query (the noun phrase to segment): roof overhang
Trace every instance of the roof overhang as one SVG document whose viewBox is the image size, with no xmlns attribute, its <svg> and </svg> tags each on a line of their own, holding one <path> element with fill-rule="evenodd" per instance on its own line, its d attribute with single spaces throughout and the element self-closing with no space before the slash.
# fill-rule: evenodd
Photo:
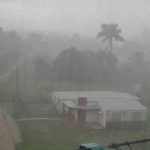
<svg viewBox="0 0 150 150">
<path fill-rule="evenodd" d="M 75 104 L 71 101 L 66 101 L 62 102 L 65 103 L 63 104 L 69 108 L 75 109 L 79 109 L 82 110 L 80 109 L 85 110 L 98 110 L 101 108 L 98 106 L 80 106 Z"/>
</svg>

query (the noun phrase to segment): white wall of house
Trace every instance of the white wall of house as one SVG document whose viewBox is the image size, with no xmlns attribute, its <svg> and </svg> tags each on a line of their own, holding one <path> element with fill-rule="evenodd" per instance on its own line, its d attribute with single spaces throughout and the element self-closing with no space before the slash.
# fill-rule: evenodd
<svg viewBox="0 0 150 150">
<path fill-rule="evenodd" d="M 136 98 L 133 100 L 131 100 L 125 98 L 129 96 L 125 96 L 123 100 L 122 98 L 122 102 L 118 99 L 113 98 L 113 95 L 112 98 L 113 99 L 103 99 L 105 98 L 99 99 L 99 96 L 95 97 L 96 93 L 93 93 L 91 97 L 88 92 L 86 93 L 82 92 L 84 93 L 82 95 L 78 93 L 69 95 L 69 93 L 64 95 L 62 94 L 63 95 L 54 92 L 52 95 L 52 100 L 58 112 L 63 113 L 63 102 L 67 100 L 72 101 L 75 99 L 76 104 L 77 102 L 76 98 L 77 99 L 80 96 L 87 96 L 87 98 L 89 94 L 90 97 L 87 102 L 87 106 L 97 106 L 97 101 L 100 108 L 102 108 L 98 111 L 100 112 L 99 114 L 97 110 L 87 110 L 86 112 L 86 116 L 85 121 L 88 122 L 97 122 L 103 126 L 105 129 L 106 125 L 106 122 L 113 122 L 120 121 L 124 122 L 135 121 L 145 121 L 147 118 L 147 113 L 146 108 L 143 107 L 136 103 Z M 129 108 L 133 111 L 125 110 L 117 110 L 120 109 L 125 109 L 124 106 L 122 103 L 123 101 L 127 109 L 129 109 L 128 105 L 128 102 L 131 102 L 132 105 L 129 106 L 134 106 L 133 108 L 131 107 Z M 74 118 L 78 120 L 78 112 L 76 109 L 74 112 Z M 108 102 L 106 106 L 111 106 L 109 107 L 105 107 L 105 101 L 103 100 L 109 100 L 106 102 Z M 112 103 L 113 101 L 118 101 L 116 102 L 116 103 Z M 113 105 L 113 110 L 108 110 L 111 109 Z M 119 105 L 117 106 L 119 107 L 114 106 L 117 104 Z M 101 101 L 102 99 L 102 103 L 98 103 Z M 92 99 L 92 98 L 96 98 L 97 99 Z M 108 95 L 110 94 L 106 94 L 106 96 Z M 111 98 L 111 96 L 108 97 Z M 126 101 L 127 99 L 127 102 L 124 102 Z M 119 102 L 120 102 L 119 104 L 117 102 Z M 138 110 L 133 110 L 136 109 Z M 126 104 L 127 103 L 127 106 Z M 115 114 L 116 113 L 118 114 Z"/>
<path fill-rule="evenodd" d="M 106 112 L 102 107 L 101 109 L 101 113 L 99 113 L 100 121 L 99 123 L 101 123 L 99 124 L 105 128 L 106 124 Z"/>
<path fill-rule="evenodd" d="M 106 122 L 110 122 L 125 121 L 145 121 L 147 118 L 147 112 L 145 111 L 107 111 L 106 114 Z"/>
<path fill-rule="evenodd" d="M 68 114 L 69 110 L 69 108 L 65 105 L 63 105 L 63 112 L 64 114 Z"/>
<path fill-rule="evenodd" d="M 143 121 L 147 120 L 147 111 L 141 111 L 141 121 Z"/>
<path fill-rule="evenodd" d="M 99 121 L 99 117 L 98 110 L 87 110 L 86 113 L 86 119 L 85 120 L 87 123 L 92 122 L 98 122 Z"/>
<path fill-rule="evenodd" d="M 60 113 L 63 113 L 63 102 L 58 96 L 55 101 L 55 106 L 56 110 Z"/>
<path fill-rule="evenodd" d="M 74 112 L 74 120 L 77 121 L 78 121 L 78 110 L 75 109 Z"/>
</svg>

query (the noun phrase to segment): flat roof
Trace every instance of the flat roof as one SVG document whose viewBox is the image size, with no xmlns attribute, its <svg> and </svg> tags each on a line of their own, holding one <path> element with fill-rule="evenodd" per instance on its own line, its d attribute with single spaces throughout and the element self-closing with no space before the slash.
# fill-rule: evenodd
<svg viewBox="0 0 150 150">
<path fill-rule="evenodd" d="M 77 91 L 67 92 L 63 91 L 65 92 L 53 92 L 53 96 L 54 95 L 60 98 L 66 100 L 64 99 L 68 100 L 77 99 L 79 97 L 87 97 L 87 99 L 89 99 L 91 101 L 97 101 L 95 100 L 99 101 L 101 99 L 110 99 L 114 100 L 118 99 L 127 100 L 125 99 L 134 100 L 139 100 L 140 98 L 131 94 L 127 93 L 116 92 L 108 91 Z"/>
<path fill-rule="evenodd" d="M 87 110 L 92 109 L 99 109 L 101 108 L 97 105 L 98 106 L 81 106 L 77 105 L 71 101 L 64 101 L 63 103 L 68 107 L 70 108 L 81 109 Z"/>
<path fill-rule="evenodd" d="M 90 109 L 98 109 L 102 108 L 106 110 L 107 111 L 146 111 L 146 109 L 141 103 L 137 101 L 133 101 L 127 100 L 128 101 L 120 100 L 116 100 L 115 102 L 111 100 L 103 100 L 99 102 L 97 106 L 80 106 L 76 104 L 71 101 L 65 101 L 63 102 L 66 106 L 70 108 L 81 109 L 87 110 Z"/>
<path fill-rule="evenodd" d="M 121 111 L 125 110 L 129 110 L 130 111 L 135 110 L 139 111 L 137 110 L 143 111 L 141 110 L 145 111 L 146 109 L 140 102 L 136 101 L 124 100 L 126 101 L 122 100 L 118 100 L 114 101 L 110 100 L 104 100 L 106 99 L 102 100 L 98 102 L 99 107 L 104 108 L 106 110 L 115 110 L 113 111 L 118 110 L 123 110 Z"/>
</svg>

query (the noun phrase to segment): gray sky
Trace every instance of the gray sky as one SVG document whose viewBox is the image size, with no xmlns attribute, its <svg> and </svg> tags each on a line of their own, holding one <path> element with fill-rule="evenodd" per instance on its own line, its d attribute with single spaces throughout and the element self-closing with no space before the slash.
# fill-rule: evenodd
<svg viewBox="0 0 150 150">
<path fill-rule="evenodd" d="M 143 32 L 144 28 L 150 28 L 150 0 L 0 0 L 0 25 L 6 29 L 33 30 L 51 31 L 69 34 L 78 33 L 85 36 L 95 36 L 100 29 L 101 23 L 118 23 L 123 30 L 123 35 L 126 37 L 135 36 L 133 35 L 139 34 Z"/>
</svg>

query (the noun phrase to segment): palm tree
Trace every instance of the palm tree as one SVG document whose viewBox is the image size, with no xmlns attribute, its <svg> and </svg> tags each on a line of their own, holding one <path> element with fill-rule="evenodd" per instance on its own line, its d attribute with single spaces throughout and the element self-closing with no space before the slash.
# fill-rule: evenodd
<svg viewBox="0 0 150 150">
<path fill-rule="evenodd" d="M 114 23 L 110 24 L 102 24 L 101 27 L 102 30 L 97 34 L 97 38 L 104 38 L 103 41 L 104 42 L 108 41 L 108 44 L 110 48 L 110 52 L 112 56 L 113 43 L 113 39 L 115 39 L 117 41 L 124 41 L 123 37 L 120 35 L 120 34 L 122 30 L 119 28 L 118 29 L 118 24 L 113 24 Z"/>
<path fill-rule="evenodd" d="M 110 52 L 108 56 L 109 59 L 108 64 L 108 68 L 105 69 L 109 69 L 107 71 L 106 77 L 107 75 L 106 79 L 107 77 L 106 81 L 109 83 L 113 82 L 112 81 L 113 71 L 113 64 L 112 66 L 113 60 L 112 54 L 113 46 L 113 40 L 119 41 L 123 42 L 121 41 L 124 41 L 123 37 L 120 34 L 122 30 L 120 28 L 119 29 L 117 24 L 116 24 L 110 23 L 112 24 L 102 24 L 101 27 L 101 31 L 97 34 L 97 38 L 103 38 L 103 42 L 104 42 L 108 41 L 108 45 L 110 50 Z"/>
</svg>

